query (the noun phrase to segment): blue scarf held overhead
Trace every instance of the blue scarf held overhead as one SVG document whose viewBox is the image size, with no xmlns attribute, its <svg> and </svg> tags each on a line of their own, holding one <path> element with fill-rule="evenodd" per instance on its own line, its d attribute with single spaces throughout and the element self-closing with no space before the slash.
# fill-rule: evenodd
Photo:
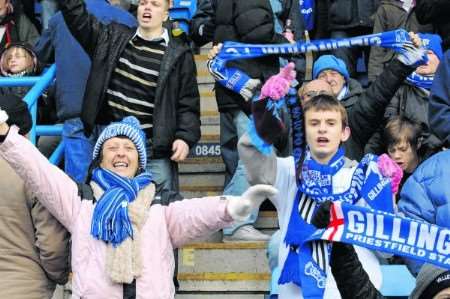
<svg viewBox="0 0 450 299">
<path fill-rule="evenodd" d="M 134 201 L 138 195 L 139 191 L 152 182 L 152 177 L 150 173 L 144 173 L 137 176 L 132 179 L 120 176 L 111 171 L 102 168 L 98 168 L 93 171 L 92 180 L 100 186 L 105 191 L 102 196 L 97 202 L 94 211 L 91 226 L 91 235 L 95 238 L 110 243 L 115 247 L 120 244 L 128 237 L 133 238 L 133 230 L 128 213 L 128 204 Z"/>
<path fill-rule="evenodd" d="M 406 54 L 408 46 L 412 48 L 413 44 L 407 32 L 402 29 L 392 31 L 348 38 L 334 39 L 313 40 L 309 42 L 304 42 L 298 41 L 294 44 L 247 44 L 235 42 L 225 42 L 221 50 L 216 57 L 208 62 L 208 68 L 211 73 L 219 83 L 225 87 L 241 94 L 241 90 L 251 78 L 241 70 L 234 68 L 227 68 L 226 63 L 231 60 L 255 58 L 270 55 L 295 54 L 304 53 L 308 51 L 323 51 L 358 46 L 378 46 L 392 49 L 397 52 Z"/>
</svg>

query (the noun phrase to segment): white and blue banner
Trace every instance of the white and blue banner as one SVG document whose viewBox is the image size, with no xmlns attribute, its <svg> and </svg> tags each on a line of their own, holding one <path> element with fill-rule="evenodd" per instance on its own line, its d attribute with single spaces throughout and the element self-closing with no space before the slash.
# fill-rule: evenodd
<svg viewBox="0 0 450 299">
<path fill-rule="evenodd" d="M 325 229 L 317 230 L 309 239 L 309 241 L 322 240 L 345 243 L 415 259 L 441 267 L 450 269 L 450 229 L 424 222 L 398 216 L 393 214 L 339 202 L 334 202 L 331 211 L 331 220 L 329 226 Z"/>
</svg>

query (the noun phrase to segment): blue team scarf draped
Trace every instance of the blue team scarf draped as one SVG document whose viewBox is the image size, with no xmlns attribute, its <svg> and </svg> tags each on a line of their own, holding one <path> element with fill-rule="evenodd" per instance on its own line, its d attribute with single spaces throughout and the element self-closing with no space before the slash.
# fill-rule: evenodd
<svg viewBox="0 0 450 299">
<path fill-rule="evenodd" d="M 314 294 L 323 293 L 324 289 L 310 280 L 315 276 L 307 275 L 313 269 L 310 265 L 319 264 L 320 268 L 314 269 L 314 273 L 321 273 L 325 277 L 328 264 L 328 251 L 322 243 L 315 243 L 316 248 L 306 247 L 300 249 L 306 240 L 317 229 L 310 222 L 316 208 L 321 203 L 327 200 L 335 202 L 343 202 L 354 204 L 363 198 L 372 208 L 393 213 L 393 204 L 390 180 L 379 173 L 376 155 L 366 155 L 358 165 L 353 174 L 349 188 L 344 193 L 333 193 L 333 176 L 344 166 L 344 150 L 340 148 L 327 165 L 319 164 L 311 158 L 310 153 L 306 151 L 306 156 L 301 169 L 301 179 L 298 183 L 298 188 L 285 238 L 285 243 L 290 249 L 278 283 L 287 283 L 292 282 L 302 286 L 304 298 L 314 298 Z"/>
<path fill-rule="evenodd" d="M 95 238 L 110 243 L 115 247 L 129 237 L 133 238 L 133 231 L 130 219 L 128 213 L 128 204 L 132 202 L 136 199 L 138 192 L 152 182 L 152 177 L 150 173 L 144 173 L 137 176 L 132 179 L 123 177 L 103 168 L 98 168 L 93 171 L 92 180 L 100 186 L 105 191 L 102 196 L 97 202 L 94 211 L 91 226 L 91 235 Z"/>
<path fill-rule="evenodd" d="M 423 88 L 425 89 L 430 90 L 433 83 L 434 77 L 435 76 L 424 76 L 420 75 L 415 72 L 414 72 L 408 76 L 407 79 L 408 82 L 417 87 Z"/>
<path fill-rule="evenodd" d="M 362 46 L 378 46 L 391 49 L 400 53 L 406 53 L 408 48 L 412 47 L 412 43 L 408 34 L 405 30 L 400 29 L 392 31 L 348 38 L 333 39 L 313 40 L 309 42 L 303 42 L 299 41 L 293 44 L 247 44 L 235 42 L 225 42 L 221 50 L 215 58 L 208 61 L 208 67 L 210 72 L 221 85 L 238 93 L 245 87 L 247 82 L 251 79 L 245 72 L 236 68 L 227 67 L 227 62 L 232 60 L 253 58 L 271 55 L 296 54 L 303 53 L 310 51 L 324 51 L 347 47 Z"/>
<path fill-rule="evenodd" d="M 314 1 L 312 0 L 299 0 L 300 11 L 300 15 L 302 16 L 304 21 L 305 29 L 309 31 L 314 29 L 314 12 L 315 8 Z"/>
</svg>

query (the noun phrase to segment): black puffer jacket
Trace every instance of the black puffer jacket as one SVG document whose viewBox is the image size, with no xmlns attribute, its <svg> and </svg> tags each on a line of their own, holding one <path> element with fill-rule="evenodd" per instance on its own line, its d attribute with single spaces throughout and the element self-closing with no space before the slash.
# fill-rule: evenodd
<svg viewBox="0 0 450 299">
<path fill-rule="evenodd" d="M 420 150 L 420 158 L 423 160 L 440 150 L 444 143 L 444 142 L 431 132 L 430 125 L 428 120 L 429 92 L 421 88 L 416 87 L 405 82 L 398 90 L 386 109 L 383 126 L 392 118 L 399 115 L 404 116 L 419 123 L 422 128 L 422 140 Z M 365 152 L 367 152 L 379 154 L 386 151 L 386 147 L 381 136 L 382 128 L 378 132 L 374 134 L 366 146 Z"/>
<path fill-rule="evenodd" d="M 378 5 L 378 0 L 329 0 L 329 10 L 328 14 L 329 18 L 329 29 L 333 31 L 336 30 L 343 30 L 352 28 L 363 27 L 373 27 L 373 16 L 377 9 Z"/>
<path fill-rule="evenodd" d="M 449 17 L 450 13 L 450 1 L 446 0 L 416 0 L 416 14 L 418 21 L 422 24 L 426 24 L 430 23 L 434 25 L 435 30 L 441 37 L 443 41 L 442 46 L 445 51 L 450 48 L 450 21 Z"/>
<path fill-rule="evenodd" d="M 257 44 L 260 43 L 287 43 L 288 41 L 280 34 L 275 33 L 273 12 L 269 0 L 211 0 L 209 1 L 202 1 L 192 22 L 193 39 L 201 43 L 207 41 L 196 33 L 201 25 L 205 24 L 205 18 L 209 18 L 209 22 L 214 21 L 214 28 L 213 41 L 215 44 L 227 41 L 234 41 Z M 269 77 L 279 71 L 279 67 L 278 56 L 268 57 L 253 59 L 247 59 L 229 62 L 226 66 L 235 67 L 245 72 L 252 78 L 259 79 L 263 82 Z M 248 115 L 250 112 L 250 105 L 246 103 L 243 97 L 217 83 L 215 87 L 217 104 L 220 112 L 224 112 L 231 109 L 243 109 Z"/>
<path fill-rule="evenodd" d="M 176 37 L 170 36 L 170 41 L 164 55 L 161 65 L 155 97 L 153 121 L 153 135 L 152 158 L 170 157 L 172 144 L 175 139 L 182 139 L 191 147 L 200 139 L 200 108 L 198 87 L 196 79 L 196 69 L 192 52 L 183 35 Z M 86 131 L 90 134 L 95 124 L 105 123 L 109 120 L 102 119 L 102 106 L 104 105 L 105 93 L 117 61 L 126 45 L 136 32 L 136 28 L 131 29 L 126 26 L 114 22 L 107 25 L 102 24 L 93 16 L 88 13 L 82 0 L 65 0 L 59 2 L 65 21 L 73 35 L 87 52 L 91 59 L 92 63 L 84 97 L 81 117 Z"/>
<path fill-rule="evenodd" d="M 351 131 L 351 136 L 349 140 L 345 142 L 346 156 L 351 159 L 359 161 L 362 157 L 364 152 L 364 148 L 369 139 L 381 124 L 386 108 L 392 98 L 405 79 L 415 68 L 407 66 L 395 59 L 387 67 L 379 77 L 372 83 L 368 89 L 364 91 L 361 86 L 356 80 L 350 79 L 348 83 L 349 92 L 341 101 L 347 111 L 349 124 Z"/>
</svg>

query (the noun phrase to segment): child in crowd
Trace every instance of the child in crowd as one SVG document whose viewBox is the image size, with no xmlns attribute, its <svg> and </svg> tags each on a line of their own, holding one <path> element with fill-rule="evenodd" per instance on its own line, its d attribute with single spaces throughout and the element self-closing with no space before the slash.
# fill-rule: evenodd
<svg viewBox="0 0 450 299">
<path fill-rule="evenodd" d="M 403 176 L 398 190 L 400 190 L 404 183 L 414 171 L 422 160 L 420 153 L 421 143 L 422 138 L 421 136 L 422 130 L 419 124 L 403 116 L 396 116 L 387 123 L 384 130 L 384 138 L 386 145 L 386 151 L 391 159 L 397 163 L 403 171 Z"/>
<path fill-rule="evenodd" d="M 233 221 L 246 219 L 252 210 L 258 208 L 263 200 L 276 194 L 276 190 L 270 186 L 252 186 L 241 197 L 221 196 L 182 200 L 179 195 L 169 191 L 162 192 L 160 196 L 155 197 L 155 186 L 151 173 L 145 171 L 147 156 L 145 145 L 146 137 L 136 117 L 127 117 L 106 127 L 100 135 L 94 147 L 93 162 L 87 184 L 78 185 L 63 172 L 49 163 L 26 139 L 18 134 L 18 127 L 7 125 L 8 115 L 0 109 L 0 156 L 14 169 L 24 182 L 28 192 L 34 195 L 72 235 L 72 298 L 125 298 L 174 299 L 175 289 L 172 281 L 175 265 L 173 250 L 194 239 L 219 230 Z"/>
<path fill-rule="evenodd" d="M 273 77 L 263 86 L 260 99 L 253 102 L 253 111 L 255 129 L 242 137 L 239 142 L 239 153 L 246 167 L 250 184 L 262 183 L 271 184 L 282 191 L 271 200 L 277 208 L 282 241 L 279 246 L 279 264 L 282 268 L 279 289 L 279 298 L 293 298 L 310 297 L 313 292 L 322 292 L 325 298 L 341 298 L 328 265 L 328 249 L 325 242 L 316 242 L 311 250 L 311 258 L 316 260 L 318 267 L 313 269 L 300 268 L 299 260 L 301 255 L 308 254 L 300 250 L 301 245 L 309 235 L 313 233 L 315 228 L 311 225 L 310 219 L 317 205 L 326 198 L 349 201 L 354 204 L 367 206 L 376 202 L 387 209 L 392 208 L 392 194 L 389 183 L 372 201 L 367 200 L 367 194 L 377 183 L 386 178 L 380 173 L 378 159 L 374 156 L 366 156 L 360 164 L 345 157 L 342 145 L 350 136 L 345 108 L 333 96 L 325 94 L 316 95 L 302 105 L 306 149 L 300 156 L 296 154 L 305 144 L 299 146 L 297 137 L 304 131 L 296 120 L 292 119 L 294 130 L 294 155 L 287 158 L 277 158 L 273 152 L 267 153 L 258 144 L 264 143 L 268 146 L 284 127 L 278 118 L 276 111 L 266 111 L 277 105 L 270 105 L 269 99 L 280 99 L 287 91 L 294 76 L 292 72 L 293 65 L 289 64 L 279 75 Z M 378 289 L 381 285 L 381 275 L 379 263 L 374 253 L 364 248 L 355 247 L 357 252 L 365 267 L 371 274 L 371 280 Z M 304 282 L 304 275 L 313 271 L 318 285 Z M 352 188 L 358 180 L 360 184 L 356 189 Z M 292 111 L 300 107 L 290 106 Z"/>
<path fill-rule="evenodd" d="M 30 45 L 23 43 L 12 43 L 5 48 L 0 59 L 0 67 L 1 75 L 5 77 L 14 77 L 33 76 L 38 75 L 40 71 L 37 58 Z M 15 86 L 13 87 L 2 87 L 0 90 L 2 94 L 11 94 L 13 93 L 18 96 L 23 98 L 27 92 L 32 88 L 28 86 Z"/>
<path fill-rule="evenodd" d="M 18 42 L 9 44 L 2 53 L 0 60 L 0 69 L 1 75 L 5 77 L 16 78 L 28 76 L 39 76 L 42 68 L 31 46 L 25 43 Z M 38 99 L 38 116 L 37 123 L 42 124 L 55 124 L 57 121 L 55 104 L 52 97 L 49 96 L 49 93 L 46 93 Z M 55 136 L 45 136 L 38 139 L 38 147 L 45 156 L 49 157 L 58 143 L 59 143 L 60 138 Z M 28 92 L 33 87 L 29 86 L 6 86 L 4 87 L 0 87 L 0 94 L 5 96 L 14 95 L 23 99 Z"/>
</svg>

